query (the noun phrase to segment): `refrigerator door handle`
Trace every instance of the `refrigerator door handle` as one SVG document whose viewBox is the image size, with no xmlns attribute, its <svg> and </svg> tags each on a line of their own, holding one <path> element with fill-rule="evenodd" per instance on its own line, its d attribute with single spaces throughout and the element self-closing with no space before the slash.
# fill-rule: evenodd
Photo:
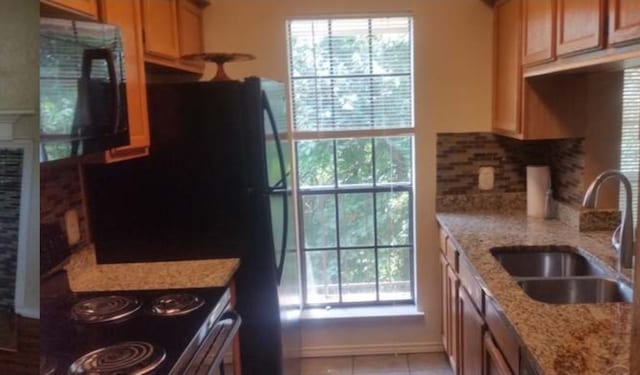
<svg viewBox="0 0 640 375">
<path fill-rule="evenodd" d="M 266 94 L 262 91 L 262 98 L 263 106 L 268 116 L 271 128 L 273 132 L 275 142 L 278 155 L 281 179 L 276 185 L 283 190 L 283 214 L 282 237 L 280 253 L 277 261 L 276 270 L 277 282 L 279 286 L 282 278 L 286 252 L 289 219 L 288 221 L 288 204 L 287 197 L 288 193 L 287 180 L 287 173 L 285 170 L 284 156 L 274 116 Z"/>
</svg>

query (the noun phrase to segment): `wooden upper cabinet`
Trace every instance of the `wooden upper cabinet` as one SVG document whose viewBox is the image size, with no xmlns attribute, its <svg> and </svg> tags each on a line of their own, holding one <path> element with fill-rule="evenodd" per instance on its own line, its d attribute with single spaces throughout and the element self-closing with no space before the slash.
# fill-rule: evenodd
<svg viewBox="0 0 640 375">
<path fill-rule="evenodd" d="M 179 39 L 180 55 L 183 56 L 193 54 L 202 53 L 204 50 L 203 36 L 202 11 L 198 6 L 187 0 L 179 0 L 178 7 L 178 17 Z M 204 63 L 184 60 L 185 63 L 203 67 Z"/>
<path fill-rule="evenodd" d="M 178 59 L 180 55 L 177 22 L 177 5 L 176 0 L 143 0 L 143 20 L 145 53 L 162 58 Z"/>
<path fill-rule="evenodd" d="M 493 127 L 498 133 L 517 134 L 521 133 L 520 122 L 520 108 L 522 79 L 521 60 L 521 14 L 522 2 L 518 0 L 499 1 L 494 7 L 494 38 L 494 94 Z"/>
<path fill-rule="evenodd" d="M 611 45 L 619 45 L 632 42 L 636 42 L 640 40 L 640 1 L 636 0 L 609 0 L 608 25 L 609 23 L 608 43 Z"/>
<path fill-rule="evenodd" d="M 559 56 L 574 54 L 580 52 L 599 49 L 604 47 L 605 0 L 557 0 L 557 52 Z"/>
<path fill-rule="evenodd" d="M 130 145 L 112 150 L 106 154 L 106 158 L 108 162 L 126 159 L 147 154 L 150 143 L 147 107 L 146 86 L 144 63 L 144 51 L 142 39 L 142 18 L 139 0 L 119 0 L 117 1 L 101 1 L 102 18 L 105 22 L 119 26 L 122 34 L 124 50 L 124 57 L 126 77 L 126 90 L 128 114 L 130 137 Z"/>
<path fill-rule="evenodd" d="M 98 19 L 98 7 L 97 0 L 42 0 L 41 3 L 42 4 L 59 9 L 63 11 L 67 11 L 80 16 L 94 19 Z"/>
<path fill-rule="evenodd" d="M 143 8 L 143 20 L 145 55 L 145 61 L 152 64 L 186 72 L 201 74 L 204 70 L 204 63 L 182 59 L 181 56 L 203 52 L 203 12 L 201 7 L 192 0 L 142 0 Z"/>
<path fill-rule="evenodd" d="M 556 0 L 524 0 L 523 11 L 523 63 L 528 65 L 551 61 L 555 59 L 555 26 Z"/>
</svg>

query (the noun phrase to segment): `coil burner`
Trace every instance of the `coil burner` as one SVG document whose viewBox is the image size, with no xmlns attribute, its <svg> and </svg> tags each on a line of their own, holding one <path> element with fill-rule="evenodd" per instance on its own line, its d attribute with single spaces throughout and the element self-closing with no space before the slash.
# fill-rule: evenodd
<svg viewBox="0 0 640 375">
<path fill-rule="evenodd" d="M 174 293 L 161 296 L 155 299 L 151 304 L 150 311 L 153 315 L 162 316 L 176 316 L 188 314 L 204 305 L 204 299 L 196 295 L 184 293 Z"/>
<path fill-rule="evenodd" d="M 96 350 L 88 353 L 79 358 L 69 367 L 69 375 L 85 375 L 89 374 L 102 375 L 119 375 L 123 374 L 132 375 L 139 375 L 150 374 L 159 367 L 164 360 L 166 356 L 165 350 L 146 342 L 125 342 Z"/>
<path fill-rule="evenodd" d="M 126 318 L 130 316 L 141 308 L 141 303 L 135 298 L 115 295 L 113 296 L 106 296 L 93 298 L 81 301 L 77 303 L 72 307 L 71 316 L 74 320 L 86 323 L 98 323 L 109 322 Z"/>
</svg>

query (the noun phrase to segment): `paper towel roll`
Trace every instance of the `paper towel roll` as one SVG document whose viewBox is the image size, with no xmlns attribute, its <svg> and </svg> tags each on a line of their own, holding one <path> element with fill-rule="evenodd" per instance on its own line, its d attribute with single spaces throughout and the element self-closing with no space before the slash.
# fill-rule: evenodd
<svg viewBox="0 0 640 375">
<path fill-rule="evenodd" d="M 532 217 L 543 218 L 545 210 L 545 202 L 546 192 L 550 185 L 550 171 L 548 166 L 526 166 L 527 184 L 527 215 Z"/>
</svg>

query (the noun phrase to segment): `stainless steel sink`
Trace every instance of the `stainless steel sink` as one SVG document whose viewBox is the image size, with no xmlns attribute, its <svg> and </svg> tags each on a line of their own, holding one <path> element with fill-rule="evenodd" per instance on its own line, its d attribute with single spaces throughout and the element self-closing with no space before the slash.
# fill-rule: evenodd
<svg viewBox="0 0 640 375">
<path fill-rule="evenodd" d="M 631 303 L 633 292 L 631 287 L 622 281 L 617 280 L 601 265 L 580 254 L 578 249 L 570 246 L 510 246 L 491 248 L 491 253 L 504 268 L 517 282 L 526 294 L 534 300 L 554 304 L 625 302 Z"/>
<path fill-rule="evenodd" d="M 596 303 L 619 302 L 631 303 L 633 293 L 631 288 L 626 284 L 620 281 L 598 278 L 537 278 L 533 279 L 522 279 L 517 282 L 525 292 L 532 298 L 542 302 L 555 304 Z"/>
<path fill-rule="evenodd" d="M 493 255 L 509 274 L 515 277 L 560 277 L 583 276 L 598 276 L 605 275 L 606 271 L 599 266 L 589 261 L 585 257 L 578 253 L 578 249 L 567 246 L 513 246 L 495 248 L 491 250 Z"/>
</svg>

